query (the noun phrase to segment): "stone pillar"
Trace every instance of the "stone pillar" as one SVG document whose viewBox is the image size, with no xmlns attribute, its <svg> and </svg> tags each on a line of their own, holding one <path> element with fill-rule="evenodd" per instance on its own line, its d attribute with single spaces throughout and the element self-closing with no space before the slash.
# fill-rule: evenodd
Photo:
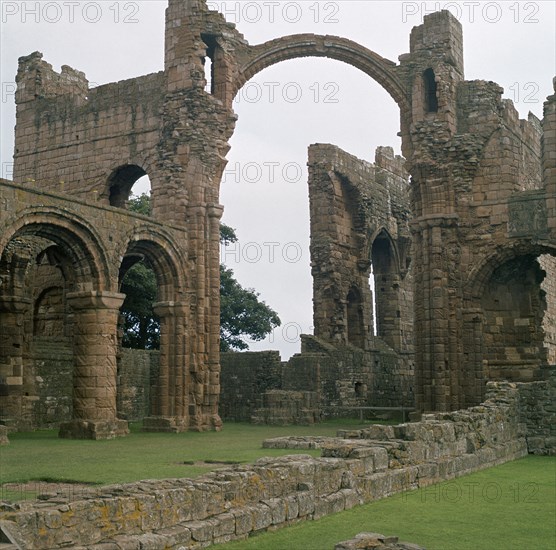
<svg viewBox="0 0 556 550">
<path fill-rule="evenodd" d="M 415 300 L 416 404 L 419 411 L 448 411 L 460 408 L 463 397 L 460 390 L 460 354 L 461 348 L 459 324 L 461 307 L 458 303 L 460 289 L 457 279 L 458 271 L 457 216 L 426 216 L 413 222 L 415 251 Z"/>
<path fill-rule="evenodd" d="M 160 318 L 161 325 L 160 340 L 160 363 L 158 380 L 155 389 L 155 394 L 152 404 L 152 415 L 143 420 L 143 431 L 176 433 L 187 431 L 189 427 L 189 397 L 190 379 L 188 354 L 186 347 L 186 331 L 187 327 L 186 318 L 187 309 L 185 304 L 170 302 L 154 304 L 154 311 Z"/>
<path fill-rule="evenodd" d="M 31 306 L 31 300 L 17 296 L 10 296 L 8 297 L 0 297 L 0 379 L 3 384 L 3 391 L 0 395 L 0 417 L 4 420 L 21 422 L 24 415 L 23 398 L 24 370 L 23 357 L 25 329 L 24 324 L 24 315 Z"/>
<path fill-rule="evenodd" d="M 482 308 L 478 307 L 472 308 L 464 308 L 462 313 L 463 321 L 463 367 L 460 371 L 460 390 L 464 400 L 462 408 L 470 407 L 484 400 L 486 387 L 484 382 L 487 377 L 484 371 L 483 356 L 483 345 L 484 313 Z"/>
<path fill-rule="evenodd" d="M 208 316 L 207 322 L 208 326 L 208 366 L 209 370 L 208 391 L 208 405 L 205 410 L 210 429 L 220 430 L 222 425 L 221 419 L 218 413 L 218 409 L 220 393 L 220 222 L 223 212 L 223 206 L 216 204 L 211 204 L 208 209 L 209 236 L 207 260 L 209 277 Z"/>
<path fill-rule="evenodd" d="M 120 308 L 125 296 L 117 293 L 89 291 L 68 294 L 67 300 L 73 311 L 74 329 L 74 361 L 73 420 L 61 425 L 59 434 L 61 438 L 84 439 L 109 439 L 129 433 L 127 422 L 116 418 L 117 375 L 116 353 L 117 349 L 117 322 Z"/>
</svg>

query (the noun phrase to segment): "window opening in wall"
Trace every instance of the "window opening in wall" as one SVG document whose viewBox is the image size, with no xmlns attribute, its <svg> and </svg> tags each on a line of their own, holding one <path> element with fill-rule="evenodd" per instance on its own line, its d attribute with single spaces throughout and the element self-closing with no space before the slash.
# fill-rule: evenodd
<svg viewBox="0 0 556 550">
<path fill-rule="evenodd" d="M 141 255 L 129 255 L 124 258 L 121 270 L 121 291 L 126 297 L 120 309 L 120 328 L 123 348 L 154 350 L 160 348 L 160 320 L 154 312 L 153 305 L 157 298 L 157 283 L 156 276 L 149 261 Z"/>
<path fill-rule="evenodd" d="M 376 294 L 375 277 L 373 269 L 373 265 L 371 263 L 371 269 L 369 279 L 369 283 L 372 299 L 372 325 L 371 330 L 373 336 L 377 336 L 377 305 Z"/>
<path fill-rule="evenodd" d="M 108 180 L 109 201 L 111 206 L 127 209 L 130 196 L 132 192 L 132 188 L 136 189 L 140 188 L 150 190 L 150 181 L 145 171 L 140 166 L 128 164 L 120 167 L 113 171 Z M 135 185 L 140 182 L 140 185 Z"/>
<path fill-rule="evenodd" d="M 429 68 L 424 71 L 423 76 L 425 98 L 425 108 L 427 113 L 436 112 L 438 111 L 438 106 L 437 85 L 433 69 Z"/>
<path fill-rule="evenodd" d="M 213 95 L 215 91 L 214 81 L 215 83 L 214 72 L 215 66 L 214 66 L 216 46 L 216 40 L 214 36 L 202 34 L 202 39 L 206 46 L 206 55 L 203 59 L 205 78 L 206 82 L 205 91 Z"/>
</svg>

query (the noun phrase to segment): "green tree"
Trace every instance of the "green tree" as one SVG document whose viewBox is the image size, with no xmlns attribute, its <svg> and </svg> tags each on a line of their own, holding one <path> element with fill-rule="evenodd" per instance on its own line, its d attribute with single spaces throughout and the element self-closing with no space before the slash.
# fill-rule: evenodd
<svg viewBox="0 0 556 550">
<path fill-rule="evenodd" d="M 253 289 L 244 289 L 233 275 L 233 271 L 220 263 L 220 294 L 221 306 L 220 319 L 221 323 L 220 332 L 220 351 L 235 351 L 249 349 L 243 337 L 247 336 L 254 341 L 263 340 L 275 327 L 280 326 L 281 322 L 276 312 L 269 307 L 265 302 L 259 300 L 259 294 Z M 225 245 L 237 242 L 237 237 L 234 230 L 225 224 L 220 224 L 220 242 Z"/>
<path fill-rule="evenodd" d="M 123 332 L 122 345 L 129 348 L 140 349 L 159 349 L 160 343 L 160 322 L 153 310 L 153 304 L 156 300 L 157 294 L 157 284 L 155 275 L 144 259 L 131 267 L 127 272 L 122 283 L 121 290 L 126 296 L 121 311 L 123 318 Z"/>
<path fill-rule="evenodd" d="M 248 337 L 255 342 L 265 338 L 275 327 L 280 326 L 281 322 L 276 312 L 259 299 L 259 294 L 252 289 L 244 289 L 234 277 L 232 270 L 221 264 L 220 269 L 221 326 L 220 333 L 220 351 L 235 351 L 248 349 L 248 345 L 243 338 Z M 121 310 L 124 320 L 122 344 L 126 347 L 141 349 L 159 349 L 160 323 L 152 308 L 157 295 L 156 277 L 146 260 L 141 260 L 129 269 L 123 279 L 121 291 L 127 295 Z M 145 193 L 139 196 L 132 196 L 128 202 L 128 210 L 147 215 L 151 212 L 149 195 Z M 234 229 L 222 223 L 220 229 L 220 241 L 225 246 L 238 241 Z"/>
<path fill-rule="evenodd" d="M 152 214 L 151 210 L 150 195 L 146 193 L 142 193 L 140 196 L 131 195 L 128 201 L 128 209 L 133 212 L 149 216 Z"/>
</svg>

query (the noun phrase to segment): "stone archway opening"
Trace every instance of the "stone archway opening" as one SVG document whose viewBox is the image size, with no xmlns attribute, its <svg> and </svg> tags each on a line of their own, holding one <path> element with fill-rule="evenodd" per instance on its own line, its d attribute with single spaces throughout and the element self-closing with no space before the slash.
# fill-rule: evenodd
<svg viewBox="0 0 556 550">
<path fill-rule="evenodd" d="M 199 375 L 190 369 L 189 360 L 190 349 L 186 337 L 188 322 L 188 309 L 181 300 L 184 287 L 184 276 L 183 263 L 170 242 L 161 236 L 139 231 L 129 243 L 119 270 L 119 290 L 127 294 L 120 309 L 120 325 L 123 329 L 128 319 L 128 332 L 127 339 L 120 329 L 120 342 L 124 344 L 118 355 L 118 380 L 127 379 L 127 383 L 118 385 L 118 409 L 126 408 L 126 416 L 132 415 L 132 420 L 143 420 L 143 431 L 172 432 L 187 431 L 190 427 L 190 416 L 194 417 L 198 411 L 191 379 Z M 133 396 L 123 393 L 122 387 L 136 387 Z M 140 383 L 135 382 L 142 376 L 145 380 Z M 159 353 L 146 353 L 154 351 L 159 349 Z"/>
<path fill-rule="evenodd" d="M 120 309 L 120 316 L 119 329 L 121 333 L 121 345 L 125 348 L 148 350 L 160 349 L 160 320 L 154 312 L 153 306 L 157 301 L 157 277 L 149 258 L 140 254 L 129 254 L 124 257 L 120 271 L 120 290 L 126 297 Z"/>
<path fill-rule="evenodd" d="M 382 229 L 374 240 L 371 249 L 371 273 L 372 281 L 371 286 L 374 290 L 373 297 L 373 306 L 375 334 L 393 347 L 398 347 L 395 336 L 396 330 L 396 320 L 401 317 L 398 301 L 399 277 L 399 272 L 392 241 L 386 230 Z"/>
<path fill-rule="evenodd" d="M 506 260 L 495 268 L 484 288 L 481 300 L 481 306 L 483 314 L 483 363 L 485 367 L 485 378 L 494 380 L 529 381 L 542 379 L 542 369 L 556 362 L 555 322 L 556 318 L 556 289 L 554 285 L 554 275 L 556 271 L 556 257 L 550 255 L 522 254 Z"/>
<path fill-rule="evenodd" d="M 0 340 L 2 371 L 8 373 L 7 380 L 9 388 L 7 399 L 0 398 L 1 416 L 17 415 L 19 428 L 30 426 L 52 427 L 61 423 L 61 437 L 99 439 L 127 433 L 127 425 L 116 420 L 115 394 L 110 396 L 105 388 L 115 386 L 115 371 L 111 371 L 111 361 L 115 361 L 115 348 L 110 347 L 110 330 L 115 341 L 115 324 L 110 324 L 110 303 L 119 297 L 102 290 L 107 280 L 105 255 L 91 231 L 74 219 L 64 218 L 62 213 L 33 212 L 32 218 L 24 216 L 14 225 L 13 234 L 8 236 L 0 260 L 0 274 L 3 284 L 0 299 L 0 313 L 3 330 Z"/>
<path fill-rule="evenodd" d="M 266 68 L 243 86 L 236 96 L 234 108 L 239 117 L 239 123 L 231 142 L 232 147 L 221 185 L 221 203 L 225 205 L 223 222 L 235 228 L 240 239 L 239 245 L 225 250 L 222 259 L 237 275 L 238 280 L 254 287 L 272 307 L 276 308 L 284 324 L 265 342 L 252 344 L 253 350 L 280 349 L 284 359 L 299 352 L 300 334 L 313 334 L 312 280 L 309 263 L 310 227 L 309 205 L 307 199 L 307 146 L 311 143 L 335 143 L 351 153 L 363 158 L 374 156 L 374 148 L 386 140 L 374 129 L 388 127 L 392 140 L 399 145 L 399 108 L 391 100 L 391 108 L 379 113 L 373 111 L 372 105 L 358 116 L 354 116 L 351 106 L 360 102 L 358 95 L 365 89 L 373 99 L 388 97 L 382 87 L 355 67 L 336 59 L 324 58 L 291 60 Z M 267 120 L 259 135 L 245 137 L 242 133 L 242 122 L 247 119 L 260 120 Z M 308 142 L 298 129 L 302 126 L 310 127 L 312 134 Z M 247 214 L 242 214 L 241 206 L 248 203 L 258 205 Z M 296 280 L 296 287 L 284 286 L 282 281 L 284 272 L 288 280 Z M 299 71 L 310 63 L 312 68 L 299 78 Z M 243 150 L 235 145 L 241 138 Z M 282 138 L 281 129 L 288 136 Z"/>
<path fill-rule="evenodd" d="M 112 171 L 107 181 L 107 189 L 110 205 L 119 208 L 127 209 L 129 200 L 132 195 L 132 190 L 137 197 L 143 193 L 150 194 L 151 183 L 147 172 L 140 166 L 133 164 L 125 164 Z"/>
</svg>

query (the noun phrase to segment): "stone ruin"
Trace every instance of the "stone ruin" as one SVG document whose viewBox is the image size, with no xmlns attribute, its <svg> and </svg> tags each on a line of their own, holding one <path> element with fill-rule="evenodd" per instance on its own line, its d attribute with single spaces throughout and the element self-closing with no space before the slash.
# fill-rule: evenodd
<svg viewBox="0 0 556 550">
<path fill-rule="evenodd" d="M 84 73 L 64 65 L 57 74 L 38 51 L 20 59 L 17 77 L 14 181 L 0 181 L 0 410 L 3 422 L 17 428 L 60 424 L 61 437 L 108 438 L 127 433 L 126 417 L 142 417 L 145 431 L 220 430 L 222 409 L 227 417 L 311 419 L 338 413 L 340 406 L 402 406 L 422 411 L 449 411 L 477 405 L 484 399 L 487 380 L 533 381 L 545 379 L 556 358 L 556 94 L 546 99 L 543 119 L 522 120 L 497 83 L 464 80 L 462 26 L 447 10 L 429 15 L 411 33 L 409 50 L 395 63 L 346 38 L 306 34 L 288 36 L 253 46 L 203 0 L 169 0 L 166 15 L 165 66 L 159 73 L 91 88 Z M 403 159 L 380 147 L 374 164 L 364 162 L 329 144 L 309 147 L 309 179 L 315 335 L 304 337 L 302 352 L 285 364 L 265 356 L 273 369 L 237 389 L 252 356 L 220 357 L 219 346 L 219 188 L 236 120 L 231 103 L 242 86 L 258 72 L 283 60 L 309 56 L 326 57 L 350 64 L 377 81 L 399 106 Z M 116 320 L 124 297 L 119 288 L 127 270 L 142 258 L 152 266 L 158 282 L 157 314 L 161 320 L 161 353 L 142 357 L 119 349 Z M 148 173 L 152 188 L 152 216 L 146 217 L 125 210 L 133 182 Z M 372 265 L 376 286 L 377 335 L 373 335 L 372 296 L 368 282 Z M 210 90 L 206 91 L 205 62 L 213 63 Z M 230 402 L 250 401 L 245 410 L 230 410 Z"/>
</svg>

